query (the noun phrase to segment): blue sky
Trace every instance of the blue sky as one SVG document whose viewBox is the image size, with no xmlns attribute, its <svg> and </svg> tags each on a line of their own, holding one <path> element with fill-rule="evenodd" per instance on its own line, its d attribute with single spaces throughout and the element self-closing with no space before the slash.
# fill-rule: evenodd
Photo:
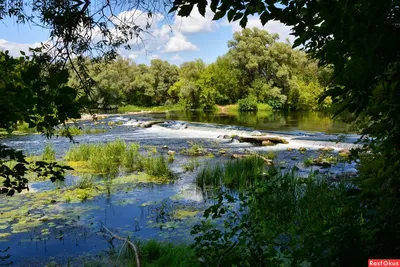
<svg viewBox="0 0 400 267">
<path fill-rule="evenodd" d="M 237 23 L 228 23 L 227 20 L 212 21 L 213 13 L 209 10 L 203 18 L 195 9 L 189 18 L 173 17 L 166 20 L 162 14 L 156 15 L 148 34 L 143 35 L 145 50 L 142 41 L 138 47 L 137 40 L 130 40 L 132 50 L 120 50 L 120 54 L 124 57 L 130 58 L 139 63 L 144 63 L 148 64 L 153 58 L 159 58 L 178 65 L 185 61 L 193 60 L 198 58 L 202 59 L 207 63 L 211 63 L 219 56 L 223 55 L 228 51 L 227 42 L 231 39 L 234 32 L 242 30 Z M 40 27 L 31 25 L 19 25 L 14 23 L 12 19 L 4 19 L 0 24 L 0 50 L 9 50 L 12 55 L 18 56 L 20 50 L 27 51 L 28 47 L 34 47 L 48 40 L 48 31 Z M 263 27 L 257 17 L 249 17 L 248 27 L 252 27 L 263 28 L 272 33 L 279 33 L 281 42 L 287 38 L 293 42 L 293 38 L 290 34 L 290 28 L 276 21 L 272 21 Z M 147 21 L 147 16 L 139 11 L 133 14 L 129 12 L 121 13 L 117 16 L 129 18 L 133 23 L 144 26 Z"/>
</svg>

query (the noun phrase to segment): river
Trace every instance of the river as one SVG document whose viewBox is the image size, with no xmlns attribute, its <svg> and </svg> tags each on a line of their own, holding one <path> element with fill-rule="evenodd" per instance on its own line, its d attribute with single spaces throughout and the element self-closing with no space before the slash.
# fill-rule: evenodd
<svg viewBox="0 0 400 267">
<path fill-rule="evenodd" d="M 192 172 L 183 170 L 183 166 L 193 158 L 178 152 L 194 143 L 199 144 L 210 153 L 212 157 L 195 157 L 199 165 L 211 162 L 227 161 L 232 154 L 265 153 L 275 153 L 274 165 L 283 170 L 290 170 L 293 166 L 297 167 L 299 176 L 306 176 L 311 172 L 316 171 L 334 176 L 345 173 L 353 174 L 357 172 L 355 163 L 338 162 L 327 168 L 316 166 L 305 166 L 304 159 L 317 157 L 320 153 L 319 149 L 329 147 L 333 149 L 330 153 L 334 155 L 343 150 L 352 148 L 360 136 L 350 131 L 348 125 L 317 113 L 260 113 L 231 114 L 170 112 L 154 114 L 109 115 L 99 122 L 81 121 L 77 123 L 81 128 L 103 128 L 106 132 L 98 134 L 88 134 L 75 137 L 75 142 L 84 143 L 108 142 L 119 139 L 129 143 L 140 143 L 142 153 L 152 149 L 165 156 L 169 150 L 176 151 L 175 160 L 170 164 L 170 168 L 177 178 L 173 184 L 138 184 L 115 193 L 108 197 L 102 194 L 81 203 L 51 202 L 37 204 L 39 193 L 55 191 L 59 186 L 47 181 L 31 183 L 29 192 L 11 197 L 1 196 L 0 213 L 0 258 L 0 263 L 11 263 L 18 266 L 42 266 L 54 259 L 66 263 L 68 259 L 109 249 L 110 245 L 99 230 L 103 224 L 122 235 L 128 235 L 137 240 L 157 239 L 172 242 L 191 242 L 190 228 L 200 220 L 203 211 L 207 206 L 209 201 L 194 183 L 199 167 Z M 47 139 L 39 134 L 1 138 L 5 145 L 22 150 L 28 155 L 40 155 L 47 143 L 51 143 L 55 149 L 57 159 L 62 160 L 66 152 L 73 143 L 66 138 L 57 138 Z M 265 134 L 286 138 L 289 144 L 280 144 L 273 146 L 257 146 L 223 137 L 232 135 L 247 136 Z M 142 122 L 155 120 L 163 122 L 148 128 L 136 127 Z M 64 187 L 79 176 L 73 173 L 67 175 Z M 33 225 L 20 231 L 13 225 L 18 219 L 20 224 Z M 23 210 L 24 221 L 11 211 L 16 209 Z"/>
</svg>

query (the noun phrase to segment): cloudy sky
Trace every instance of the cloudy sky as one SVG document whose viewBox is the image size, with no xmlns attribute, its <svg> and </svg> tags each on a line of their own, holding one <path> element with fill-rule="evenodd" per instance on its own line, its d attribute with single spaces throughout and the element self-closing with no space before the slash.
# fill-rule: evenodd
<svg viewBox="0 0 400 267">
<path fill-rule="evenodd" d="M 206 16 L 202 17 L 195 8 L 190 17 L 185 18 L 177 17 L 167 20 L 161 15 L 153 16 L 153 20 L 147 34 L 141 36 L 143 41 L 130 40 L 132 50 L 120 50 L 120 54 L 124 57 L 130 58 L 139 63 L 144 63 L 148 64 L 152 59 L 159 58 L 178 65 L 185 61 L 201 58 L 207 63 L 212 63 L 217 57 L 226 53 L 228 49 L 227 44 L 228 40 L 232 39 L 233 32 L 242 30 L 238 23 L 230 23 L 225 19 L 218 21 L 212 21 L 213 13 L 210 11 L 206 12 Z M 17 56 L 21 50 L 27 50 L 28 47 L 34 47 L 48 40 L 48 31 L 42 28 L 31 25 L 18 25 L 10 19 L 5 19 L 0 24 L 0 49 L 5 50 L 9 50 L 11 54 Z M 281 41 L 289 40 L 293 42 L 293 36 L 290 35 L 290 28 L 276 21 L 271 21 L 263 27 L 257 17 L 250 17 L 247 27 L 254 27 L 263 28 L 272 33 L 279 33 Z M 147 15 L 137 10 L 133 15 L 126 11 L 117 15 L 121 18 L 128 18 L 136 24 L 145 26 L 147 22 Z"/>
</svg>

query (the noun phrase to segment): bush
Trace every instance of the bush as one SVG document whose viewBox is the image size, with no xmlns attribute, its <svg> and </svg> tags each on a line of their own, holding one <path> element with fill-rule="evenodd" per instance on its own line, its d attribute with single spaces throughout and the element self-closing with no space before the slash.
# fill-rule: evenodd
<svg viewBox="0 0 400 267">
<path fill-rule="evenodd" d="M 254 96 L 248 96 L 247 98 L 241 99 L 238 102 L 238 110 L 241 111 L 256 111 L 258 110 L 257 103 L 257 98 Z"/>
<path fill-rule="evenodd" d="M 205 266 L 212 266 L 217 258 L 220 266 L 360 266 L 368 259 L 365 251 L 363 233 L 368 237 L 368 233 L 363 231 L 362 225 L 366 223 L 360 210 L 359 202 L 355 201 L 347 195 L 349 185 L 341 184 L 331 184 L 323 177 L 316 177 L 311 175 L 307 178 L 298 178 L 293 172 L 281 173 L 272 168 L 263 179 L 259 179 L 254 186 L 233 195 L 223 192 L 219 194 L 217 203 L 206 210 L 204 214 L 206 220 L 195 226 L 192 231 L 195 239 L 194 248 L 198 257 L 203 259 Z M 214 225 L 208 224 L 210 218 L 220 218 L 224 221 Z"/>
</svg>

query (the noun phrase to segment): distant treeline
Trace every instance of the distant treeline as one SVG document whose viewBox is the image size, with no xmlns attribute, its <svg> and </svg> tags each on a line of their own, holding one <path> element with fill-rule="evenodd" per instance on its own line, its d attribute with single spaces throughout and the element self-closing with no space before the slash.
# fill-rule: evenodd
<svg viewBox="0 0 400 267">
<path fill-rule="evenodd" d="M 187 109 L 214 109 L 216 104 L 223 105 L 239 103 L 239 109 L 252 109 L 258 103 L 267 104 L 276 109 L 311 110 L 321 109 L 329 105 L 329 100 L 318 103 L 319 96 L 324 90 L 331 75 L 331 70 L 318 68 L 317 62 L 308 58 L 304 52 L 293 49 L 289 43 L 277 42 L 278 34 L 270 34 L 264 30 L 255 28 L 243 30 L 234 34 L 233 39 L 228 42 L 229 51 L 211 64 L 207 65 L 200 59 L 183 63 L 179 67 L 158 59 L 152 60 L 150 66 L 143 64 L 138 64 L 128 59 L 118 58 L 111 62 L 87 62 L 87 68 L 95 83 L 92 89 L 92 98 L 99 108 L 109 108 L 127 105 L 154 106 L 180 104 Z M 72 71 L 70 85 L 78 87 L 78 79 Z"/>
</svg>

